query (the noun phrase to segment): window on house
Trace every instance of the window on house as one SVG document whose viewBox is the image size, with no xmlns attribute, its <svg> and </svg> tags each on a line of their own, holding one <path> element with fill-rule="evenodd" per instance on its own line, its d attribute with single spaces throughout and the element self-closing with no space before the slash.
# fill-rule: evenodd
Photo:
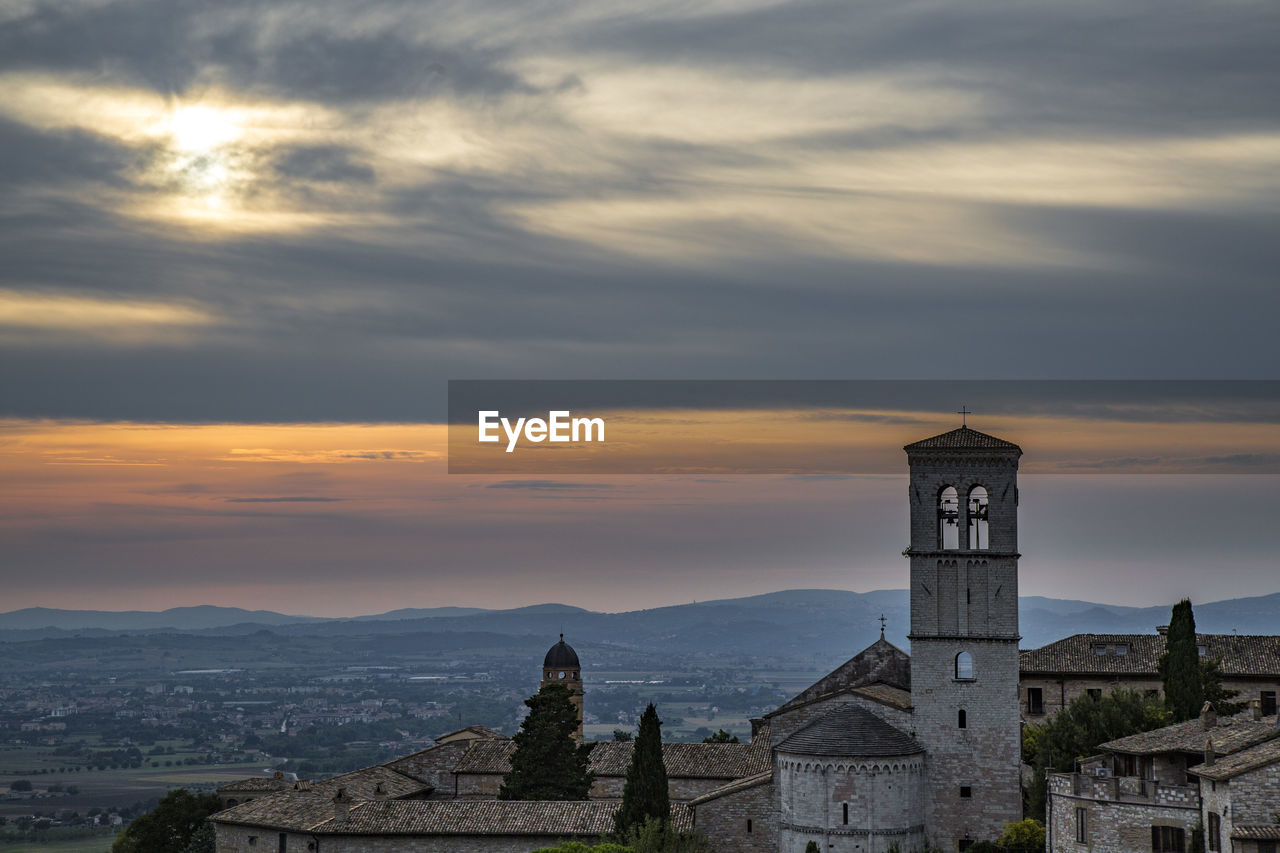
<svg viewBox="0 0 1280 853">
<path fill-rule="evenodd" d="M 1027 693 L 1027 703 L 1028 713 L 1032 715 L 1041 715 L 1044 713 L 1043 696 L 1043 688 L 1028 688 Z"/>
<path fill-rule="evenodd" d="M 287 853 L 287 839 L 288 837 L 286 833 L 280 833 L 278 837 L 278 853 Z"/>
<path fill-rule="evenodd" d="M 1185 831 L 1180 827 L 1158 826 L 1151 826 L 1152 853 L 1186 853 L 1185 840 Z"/>
<path fill-rule="evenodd" d="M 1277 843 L 1274 841 L 1258 841 L 1257 853 L 1277 853 Z"/>
<path fill-rule="evenodd" d="M 989 497 L 986 489 L 979 485 L 970 489 L 967 506 L 968 514 L 968 548 L 975 550 L 985 550 L 989 548 L 988 522 Z"/>
<path fill-rule="evenodd" d="M 1204 645 L 1198 645 L 1197 648 L 1198 655 L 1201 657 L 1205 657 L 1207 654 L 1207 647 Z"/>
<path fill-rule="evenodd" d="M 747 819 L 746 824 L 746 830 L 748 834 L 752 833 L 753 829 L 752 819 Z"/>
<path fill-rule="evenodd" d="M 849 807 L 848 803 L 843 803 L 843 823 L 847 825 L 849 822 Z"/>
<path fill-rule="evenodd" d="M 1221 851 L 1220 826 L 1220 816 L 1214 812 L 1210 812 L 1208 816 L 1207 837 L 1208 851 Z"/>
<path fill-rule="evenodd" d="M 972 794 L 971 786 L 960 786 L 960 798 L 971 798 Z"/>
<path fill-rule="evenodd" d="M 1116 655 L 1122 656 L 1127 655 L 1128 651 L 1128 646 L 1125 644 L 1116 644 L 1114 647 L 1114 651 Z"/>
<path fill-rule="evenodd" d="M 1096 656 L 1104 656 L 1107 652 L 1107 646 L 1104 644 L 1099 644 L 1094 646 L 1094 652 Z"/>
<path fill-rule="evenodd" d="M 967 652 L 960 652 L 955 659 L 955 678 L 959 680 L 975 680 L 972 655 Z"/>
<path fill-rule="evenodd" d="M 1087 695 L 1092 699 L 1096 700 L 1100 700 L 1102 694 L 1102 690 L 1097 688 L 1091 688 L 1086 690 Z"/>
<path fill-rule="evenodd" d="M 938 509 L 939 539 L 939 546 L 941 550 L 955 550 L 959 548 L 959 536 L 958 517 L 959 503 L 957 490 L 953 487 L 947 486 L 940 492 Z"/>
<path fill-rule="evenodd" d="M 1260 698 L 1261 714 L 1265 716 L 1270 716 L 1277 713 L 1277 695 L 1276 691 L 1261 691 Z"/>
<path fill-rule="evenodd" d="M 963 729 L 967 729 L 967 711 L 961 708 L 958 712 L 958 728 Z"/>
<path fill-rule="evenodd" d="M 1078 807 L 1075 811 L 1075 815 L 1076 843 L 1087 843 L 1087 809 Z"/>
</svg>

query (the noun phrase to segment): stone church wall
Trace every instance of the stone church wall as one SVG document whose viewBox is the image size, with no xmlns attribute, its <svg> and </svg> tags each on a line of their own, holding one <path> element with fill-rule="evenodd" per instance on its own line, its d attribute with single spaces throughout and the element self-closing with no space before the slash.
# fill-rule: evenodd
<svg viewBox="0 0 1280 853">
<path fill-rule="evenodd" d="M 954 850 L 958 839 L 995 840 L 1006 823 L 1021 819 L 1020 754 L 1020 724 L 1017 703 L 1017 648 L 1015 643 L 975 639 L 953 640 L 920 640 L 913 643 L 912 667 L 915 737 L 928 753 L 928 770 L 931 790 L 929 820 L 931 839 L 945 850 Z M 973 656 L 974 680 L 960 680 L 955 677 L 955 654 L 965 650 Z M 965 710 L 965 728 L 959 727 L 959 710 Z"/>
<path fill-rule="evenodd" d="M 870 759 L 810 757 L 779 753 L 774 761 L 779 803 L 778 828 L 780 853 L 802 853 L 810 841 L 817 842 L 823 850 L 839 853 L 883 853 L 896 844 L 900 850 L 908 851 L 923 846 L 925 834 L 925 763 L 922 755 Z"/>
<path fill-rule="evenodd" d="M 714 850 L 720 853 L 777 853 L 775 785 L 770 782 L 697 803 L 695 807 L 695 830 L 709 840 Z"/>
</svg>

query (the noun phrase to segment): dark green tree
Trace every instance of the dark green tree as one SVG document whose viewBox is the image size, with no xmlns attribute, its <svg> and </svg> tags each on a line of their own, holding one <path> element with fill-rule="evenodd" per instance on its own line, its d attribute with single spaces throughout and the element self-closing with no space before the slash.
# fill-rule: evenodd
<svg viewBox="0 0 1280 853">
<path fill-rule="evenodd" d="M 504 776 L 498 798 L 506 800 L 587 800 L 593 777 L 588 768 L 591 745 L 579 745 L 575 739 L 578 728 L 578 717 L 567 687 L 561 684 L 549 684 L 525 702 L 530 711 L 513 740 L 516 747 L 511 759 L 511 770 Z"/>
<path fill-rule="evenodd" d="M 1232 716 L 1246 709 L 1246 703 L 1230 701 L 1235 697 L 1239 695 L 1239 691 L 1224 688 L 1221 679 L 1221 672 L 1217 661 L 1211 658 L 1200 661 L 1202 693 L 1205 701 L 1209 702 L 1216 713 L 1222 716 Z"/>
<path fill-rule="evenodd" d="M 1166 637 L 1166 650 L 1159 660 L 1159 670 L 1163 683 L 1166 703 L 1176 723 L 1199 716 L 1204 700 L 1202 678 L 1194 618 L 1191 602 L 1185 598 L 1173 607 L 1169 628 Z"/>
<path fill-rule="evenodd" d="M 740 742 L 737 736 L 733 735 L 726 730 L 722 728 L 710 736 L 703 739 L 702 743 L 728 743 L 737 744 Z"/>
<path fill-rule="evenodd" d="M 183 851 L 196 833 L 205 823 L 208 816 L 223 809 L 219 798 L 213 794 L 193 794 L 185 789 L 173 789 L 159 801 L 156 808 L 132 821 L 119 835 L 112 846 L 112 853 L 154 853 L 158 851 Z"/>
<path fill-rule="evenodd" d="M 625 780 L 622 803 L 615 815 L 615 834 L 620 838 L 625 838 L 635 829 L 643 826 L 651 818 L 664 825 L 668 820 L 670 809 L 668 782 L 662 753 L 661 734 L 661 722 L 653 704 L 649 703 L 641 718 L 630 765 Z"/>
<path fill-rule="evenodd" d="M 1170 716 L 1158 699 L 1134 690 L 1121 688 L 1106 694 L 1095 700 L 1086 694 L 1076 697 L 1067 708 L 1045 723 L 1023 727 L 1024 760 L 1034 769 L 1032 781 L 1027 790 L 1026 817 L 1044 821 L 1046 793 L 1046 773 L 1051 772 L 1069 772 L 1073 770 L 1076 759 L 1094 754 L 1101 743 L 1164 726 L 1170 722 Z"/>
<path fill-rule="evenodd" d="M 616 742 L 629 742 L 633 740 L 633 734 L 629 731 L 618 729 L 613 730 L 613 740 Z"/>
<path fill-rule="evenodd" d="M 191 839 L 181 853 L 216 853 L 216 836 L 213 824 L 206 820 L 193 834 Z"/>
</svg>

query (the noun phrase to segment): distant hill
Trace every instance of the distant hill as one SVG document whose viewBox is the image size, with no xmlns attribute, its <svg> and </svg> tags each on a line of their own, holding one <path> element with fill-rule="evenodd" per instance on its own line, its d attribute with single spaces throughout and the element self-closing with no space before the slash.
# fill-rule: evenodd
<svg viewBox="0 0 1280 853">
<path fill-rule="evenodd" d="M 879 616 L 885 615 L 888 639 L 907 649 L 908 591 L 884 590 L 861 593 L 839 590 L 786 590 L 767 594 L 616 613 L 601 613 L 561 604 L 543 604 L 506 610 L 453 607 L 406 609 L 348 619 L 325 619 L 219 607 L 177 608 L 160 612 L 67 611 L 33 608 L 0 615 L 0 639 L 15 640 L 82 634 L 176 632 L 244 636 L 263 630 L 286 636 L 385 636 L 424 633 L 553 638 L 563 630 L 571 641 L 694 654 L 698 652 L 827 656 L 853 654 L 879 637 Z M 1034 648 L 1075 633 L 1150 633 L 1169 620 L 1170 605 L 1140 608 L 1030 596 L 1019 601 L 1023 648 Z M 1280 594 L 1195 605 L 1197 628 L 1210 633 L 1264 634 L 1280 630 Z"/>
<path fill-rule="evenodd" d="M 71 630 L 95 628 L 119 631 L 158 629 L 199 630 L 249 622 L 261 625 L 278 625 L 325 621 L 319 617 L 287 615 L 265 610 L 247 610 L 239 608 L 202 605 L 187 607 L 178 607 L 160 611 L 122 611 L 66 610 L 38 607 L 22 609 L 0 614 L 0 629 L 14 630 L 48 628 Z"/>
</svg>

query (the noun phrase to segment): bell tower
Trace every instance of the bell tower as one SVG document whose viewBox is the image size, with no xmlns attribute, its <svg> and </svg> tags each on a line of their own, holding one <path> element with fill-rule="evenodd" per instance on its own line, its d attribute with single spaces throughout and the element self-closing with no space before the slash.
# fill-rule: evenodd
<svg viewBox="0 0 1280 853">
<path fill-rule="evenodd" d="M 578 656 L 572 647 L 565 643 L 563 632 L 558 643 L 549 649 L 544 659 L 540 688 L 552 684 L 561 684 L 569 688 L 571 701 L 577 712 L 578 726 L 575 738 L 579 744 L 583 743 L 583 707 L 584 693 Z"/>
<path fill-rule="evenodd" d="M 910 592 L 911 690 L 916 740 L 927 749 L 927 834 L 944 851 L 965 850 L 974 840 L 995 840 L 1005 823 L 1021 819 L 1017 550 L 1017 469 L 1022 451 L 1017 445 L 966 426 L 905 446 L 910 470 L 908 493 L 910 512 Z"/>
</svg>

